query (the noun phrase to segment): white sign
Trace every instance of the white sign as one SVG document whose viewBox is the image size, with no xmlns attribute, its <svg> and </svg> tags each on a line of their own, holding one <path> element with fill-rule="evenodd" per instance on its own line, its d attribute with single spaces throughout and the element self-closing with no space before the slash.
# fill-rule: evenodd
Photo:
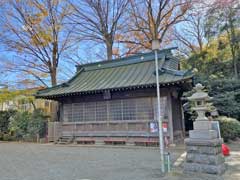
<svg viewBox="0 0 240 180">
<path fill-rule="evenodd" d="M 155 133 L 158 132 L 158 126 L 157 122 L 150 122 L 150 131 L 151 133 Z"/>
</svg>

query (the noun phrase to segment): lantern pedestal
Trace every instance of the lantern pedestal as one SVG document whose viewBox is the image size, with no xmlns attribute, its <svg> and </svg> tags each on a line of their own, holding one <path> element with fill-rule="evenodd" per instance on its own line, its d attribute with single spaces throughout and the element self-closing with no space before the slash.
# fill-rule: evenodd
<svg viewBox="0 0 240 180">
<path fill-rule="evenodd" d="M 200 84 L 197 84 L 195 90 L 196 88 L 196 92 L 190 97 L 188 99 L 194 102 L 196 106 L 192 109 L 197 112 L 198 116 L 196 120 L 193 125 L 193 130 L 189 132 L 189 138 L 185 139 L 186 151 L 187 151 L 186 160 L 184 166 L 184 172 L 186 173 L 190 172 L 194 173 L 196 172 L 201 173 L 214 174 L 218 175 L 224 173 L 226 168 L 224 162 L 224 158 L 222 154 L 222 145 L 223 141 L 218 136 L 217 131 L 212 130 L 212 124 L 205 115 L 208 109 L 206 103 L 207 101 L 211 99 L 203 90 L 204 87 Z"/>
<path fill-rule="evenodd" d="M 224 162 L 224 158 L 222 154 L 222 147 L 221 149 L 222 144 L 222 140 L 220 139 L 212 139 L 206 140 L 196 139 L 192 139 L 188 138 L 190 139 L 185 139 L 186 149 L 187 150 L 186 161 L 184 165 L 184 172 L 190 172 L 195 173 L 193 172 L 212 174 L 218 175 L 223 174 L 226 168 Z"/>
</svg>

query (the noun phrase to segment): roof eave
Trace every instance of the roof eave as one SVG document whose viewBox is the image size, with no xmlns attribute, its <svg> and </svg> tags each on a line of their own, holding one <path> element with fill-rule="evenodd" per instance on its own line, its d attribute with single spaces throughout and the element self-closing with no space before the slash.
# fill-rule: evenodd
<svg viewBox="0 0 240 180">
<path fill-rule="evenodd" d="M 130 90 L 146 88 L 156 87 L 156 83 L 152 84 L 149 84 L 139 85 L 124 87 L 110 88 L 95 90 L 88 91 L 76 92 L 65 93 L 50 95 L 35 95 L 36 98 L 49 99 L 55 99 L 68 96 L 82 95 L 91 94 L 101 93 L 105 91 L 115 91 Z M 190 83 L 192 86 L 193 82 L 193 76 L 193 75 L 180 80 L 172 82 L 160 83 L 160 86 L 164 87 L 179 84 Z"/>
</svg>

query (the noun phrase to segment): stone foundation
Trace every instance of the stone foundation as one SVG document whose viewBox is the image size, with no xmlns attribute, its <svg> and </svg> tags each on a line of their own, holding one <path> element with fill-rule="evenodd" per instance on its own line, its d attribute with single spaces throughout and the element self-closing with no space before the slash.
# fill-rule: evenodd
<svg viewBox="0 0 240 180">
<path fill-rule="evenodd" d="M 222 154 L 221 146 L 222 144 L 222 140 L 220 139 L 204 140 L 198 139 L 200 140 L 194 139 L 185 139 L 186 148 L 187 152 L 186 161 L 184 165 L 184 172 L 193 172 L 204 173 L 220 175 L 220 174 L 225 173 L 224 172 L 226 168 L 224 162 L 224 158 Z"/>
</svg>

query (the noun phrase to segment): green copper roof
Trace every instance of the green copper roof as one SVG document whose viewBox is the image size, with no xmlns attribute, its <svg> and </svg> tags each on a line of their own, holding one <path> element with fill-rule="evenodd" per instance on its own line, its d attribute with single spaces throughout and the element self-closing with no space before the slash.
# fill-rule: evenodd
<svg viewBox="0 0 240 180">
<path fill-rule="evenodd" d="M 78 70 L 75 76 L 67 82 L 53 87 L 38 91 L 35 97 L 44 98 L 50 98 L 63 96 L 68 95 L 87 93 L 96 92 L 100 92 L 106 90 L 126 89 L 127 88 L 151 87 L 156 85 L 154 53 L 150 53 L 140 54 L 125 58 L 109 61 L 105 61 L 94 63 L 82 65 L 77 67 Z M 184 81 L 191 79 L 193 74 L 185 71 L 179 71 L 178 68 L 179 63 L 177 58 L 173 57 L 171 53 L 171 49 L 164 50 L 158 51 L 159 65 L 163 68 L 159 72 L 159 78 L 160 84 L 178 83 Z"/>
</svg>

